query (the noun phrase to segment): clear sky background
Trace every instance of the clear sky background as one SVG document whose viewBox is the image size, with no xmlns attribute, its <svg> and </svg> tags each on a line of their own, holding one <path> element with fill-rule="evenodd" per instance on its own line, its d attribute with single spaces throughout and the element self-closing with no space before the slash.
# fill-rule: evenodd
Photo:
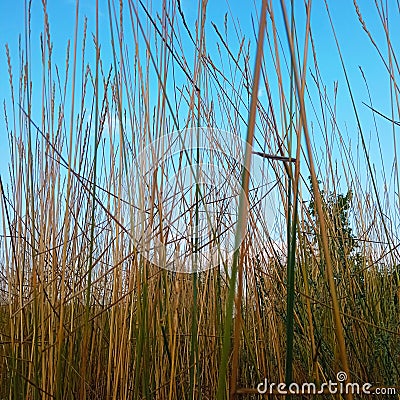
<svg viewBox="0 0 400 400">
<path fill-rule="evenodd" d="M 384 114 L 390 116 L 390 96 L 388 75 L 383 64 L 359 22 L 352 0 L 329 0 L 328 4 L 346 65 L 360 115 L 378 177 L 384 175 L 390 179 L 394 150 L 392 125 L 380 117 L 376 116 L 379 137 L 382 154 L 380 152 L 371 111 L 361 104 L 364 102 L 369 103 L 368 94 L 359 67 L 361 66 L 366 76 L 373 101 L 373 106 Z M 345 137 L 355 149 L 359 143 L 356 123 L 325 6 L 324 0 L 314 0 L 312 8 L 312 31 L 315 42 L 320 71 L 330 97 L 333 93 L 334 82 L 338 82 L 337 122 Z M 11 110 L 5 44 L 9 45 L 15 85 L 18 78 L 18 45 L 19 35 L 24 35 L 24 2 L 20 0 L 14 2 L 0 0 L 0 100 L 5 102 L 10 117 Z M 235 37 L 232 20 L 239 22 L 243 33 L 250 41 L 252 54 L 256 53 L 252 20 L 259 24 L 256 15 L 260 8 L 260 2 L 210 0 L 207 9 L 206 33 L 208 50 L 211 55 L 216 54 L 216 44 L 219 40 L 210 22 L 223 29 L 225 13 L 228 13 L 228 24 L 232 38 L 231 44 L 235 50 Z M 62 69 L 65 64 L 65 56 L 68 38 L 73 41 L 75 10 L 75 0 L 49 0 L 48 5 L 49 21 L 54 50 L 53 61 Z M 40 104 L 41 96 L 40 88 L 42 71 L 40 57 L 40 33 L 43 29 L 42 1 L 32 0 L 32 59 L 37 61 L 32 64 L 32 79 L 34 83 L 34 103 Z M 388 52 L 383 29 L 373 0 L 360 0 L 359 6 L 367 25 L 384 55 Z M 81 0 L 80 5 L 80 35 L 82 34 L 83 16 L 87 15 L 89 36 L 87 58 L 94 57 L 91 35 L 94 31 L 95 17 L 95 0 Z M 107 54 L 109 50 L 109 42 L 107 10 L 107 1 L 100 0 L 100 34 L 103 45 L 102 58 L 112 63 L 111 53 Z M 2 106 L 0 122 L 0 174 L 7 183 L 8 157 L 8 149 L 3 107 Z M 399 6 L 396 0 L 384 2 L 389 8 L 389 16 L 396 18 L 388 22 L 391 30 L 391 39 L 395 48 L 399 48 L 400 37 Z M 197 13 L 197 8 L 191 0 L 182 0 L 182 8 L 189 26 L 193 28 Z M 305 17 L 304 2 L 295 0 L 295 14 L 299 33 L 303 32 Z M 317 127 L 317 121 L 309 110 L 309 122 L 313 127 L 315 147 L 325 148 Z M 275 14 L 281 20 L 279 1 L 274 1 Z M 310 84 L 310 92 L 312 100 L 317 102 L 313 88 Z M 266 100 L 265 90 L 259 91 L 261 101 Z M 154 1 L 154 16 L 161 3 Z M 286 38 L 282 28 L 281 39 L 285 44 Z M 188 54 L 192 53 L 194 48 L 188 48 Z M 312 68 L 312 60 L 309 56 L 309 64 Z M 312 84 L 312 78 L 307 81 Z"/>
</svg>

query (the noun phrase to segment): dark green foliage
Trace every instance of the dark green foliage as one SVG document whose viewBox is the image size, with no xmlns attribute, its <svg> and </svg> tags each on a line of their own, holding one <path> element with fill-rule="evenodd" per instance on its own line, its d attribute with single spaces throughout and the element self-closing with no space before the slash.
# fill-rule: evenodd
<svg viewBox="0 0 400 400">
<path fill-rule="evenodd" d="M 359 251 L 359 244 L 356 237 L 353 232 L 350 219 L 351 206 L 353 195 L 352 191 L 348 190 L 346 194 L 338 194 L 334 192 L 326 193 L 321 189 L 321 196 L 324 200 L 323 207 L 328 229 L 329 235 L 330 248 L 332 252 L 332 257 L 343 267 L 353 264 L 354 266 L 362 264 L 361 254 Z M 311 237 L 311 241 L 315 246 L 318 242 L 318 224 L 314 200 L 312 197 L 309 206 L 309 213 L 312 221 L 307 224 L 307 230 Z"/>
</svg>

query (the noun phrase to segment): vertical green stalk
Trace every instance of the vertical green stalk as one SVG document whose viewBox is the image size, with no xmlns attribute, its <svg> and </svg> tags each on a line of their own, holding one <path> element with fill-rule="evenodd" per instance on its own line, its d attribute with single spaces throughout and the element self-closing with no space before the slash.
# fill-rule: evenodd
<svg viewBox="0 0 400 400">
<path fill-rule="evenodd" d="M 200 135 L 201 119 L 201 92 L 198 88 L 197 93 L 197 98 L 198 104 L 197 108 L 198 114 L 197 113 L 196 146 L 196 174 L 195 181 L 196 185 L 195 198 L 195 210 L 194 255 L 194 265 L 195 269 L 193 273 L 193 306 L 192 319 L 190 357 L 190 400 L 194 399 L 195 377 L 199 388 L 200 386 L 200 375 L 197 363 L 198 357 L 198 289 L 199 237 L 199 202 L 202 201 L 206 207 L 204 200 L 201 195 L 201 182 L 199 182 L 201 175 Z M 202 55 L 204 43 L 204 28 L 206 12 L 206 6 L 207 2 L 201 1 L 200 24 L 199 49 L 198 60 L 197 81 L 196 86 L 201 89 L 201 77 Z M 199 390 L 197 398 L 201 399 L 201 391 Z"/>
<path fill-rule="evenodd" d="M 294 332 L 294 285 L 295 263 L 296 239 L 296 229 L 297 203 L 297 196 L 295 200 L 295 209 L 292 214 L 292 169 L 290 164 L 286 171 L 290 173 L 287 174 L 288 183 L 287 186 L 287 253 L 287 300 L 286 333 L 286 352 L 285 379 L 287 386 L 292 382 L 293 366 L 293 354 Z M 291 66 L 290 79 L 290 93 L 289 116 L 289 126 L 288 149 L 289 158 L 291 157 L 293 130 L 293 104 L 294 82 L 293 69 Z M 294 22 L 294 1 L 291 1 L 291 30 L 293 35 L 295 29 Z M 293 230 L 292 227 L 292 216 L 293 214 Z"/>
<path fill-rule="evenodd" d="M 199 136 L 200 122 L 200 92 L 198 92 L 199 102 L 198 100 L 199 109 L 197 129 L 196 166 L 196 177 L 195 206 L 194 255 L 194 269 L 192 282 L 193 286 L 193 305 L 192 316 L 191 339 L 190 362 L 190 399 L 194 399 L 194 390 L 195 374 L 197 370 L 198 348 L 198 311 L 197 307 L 198 285 L 198 265 L 199 259 L 198 255 L 199 243 L 199 233 L 198 229 L 199 219 L 200 184 L 199 182 L 200 172 L 200 140 Z"/>
<path fill-rule="evenodd" d="M 288 175 L 287 198 L 287 277 L 287 300 L 286 333 L 286 363 L 285 378 L 286 384 L 290 384 L 292 380 L 293 360 L 294 325 L 294 279 L 295 261 L 296 239 L 296 221 L 293 220 L 293 224 L 291 223 L 292 215 L 291 208 L 292 210 L 292 198 L 291 194 L 292 188 L 292 177 Z M 296 214 L 293 209 L 293 218 L 294 220 Z"/>
</svg>

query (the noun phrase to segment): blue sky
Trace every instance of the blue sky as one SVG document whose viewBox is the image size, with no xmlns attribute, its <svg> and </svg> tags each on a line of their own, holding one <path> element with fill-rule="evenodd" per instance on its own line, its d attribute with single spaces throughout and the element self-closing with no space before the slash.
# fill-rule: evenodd
<svg viewBox="0 0 400 400">
<path fill-rule="evenodd" d="M 328 3 L 350 79 L 356 102 L 362 121 L 364 132 L 369 141 L 372 157 L 379 178 L 382 168 L 372 114 L 361 102 L 369 102 L 367 92 L 359 69 L 361 65 L 367 79 L 373 100 L 373 107 L 390 116 L 389 79 L 383 65 L 358 20 L 352 1 L 336 0 Z M 324 1 L 314 0 L 311 21 L 320 71 L 329 96 L 333 95 L 334 83 L 338 81 L 337 122 L 346 140 L 352 143 L 354 149 L 358 142 L 357 128 L 344 77 L 329 22 Z M 207 49 L 212 57 L 217 55 L 216 44 L 219 40 L 211 24 L 212 21 L 223 31 L 225 13 L 228 13 L 228 29 L 233 51 L 240 46 L 235 44 L 236 37 L 232 20 L 239 22 L 243 34 L 250 40 L 252 55 L 256 49 L 252 25 L 252 18 L 257 23 L 256 13 L 259 13 L 260 2 L 247 2 L 235 0 L 228 3 L 224 1 L 208 1 L 206 30 L 207 40 Z M 13 3 L 2 0 L 0 4 L 0 75 L 2 79 L 0 85 L 0 98 L 3 105 L 4 99 L 9 114 L 11 111 L 5 46 L 7 42 L 10 48 L 15 84 L 18 74 L 18 36 L 24 33 L 24 4 L 22 0 Z M 48 2 L 49 21 L 54 49 L 53 61 L 62 71 L 68 39 L 73 40 L 75 5 L 73 0 L 54 0 Z M 39 36 L 43 28 L 42 1 L 32 0 L 32 59 L 36 61 L 32 65 L 32 79 L 34 83 L 34 97 L 39 105 L 41 100 L 41 70 Z M 387 50 L 383 30 L 374 3 L 370 1 L 360 1 L 359 5 L 368 27 L 385 55 Z M 389 178 L 393 159 L 393 137 L 391 125 L 376 115 L 379 136 L 384 153 L 384 167 Z M 109 43 L 107 9 L 107 1 L 100 1 L 100 22 L 103 60 L 112 62 Z M 0 137 L 1 143 L 0 172 L 4 180 L 7 181 L 8 148 L 2 107 L 2 117 L 0 121 Z M 83 0 L 80 4 L 80 38 L 82 34 L 83 16 L 87 15 L 89 32 L 94 32 L 95 1 Z M 191 0 L 182 0 L 182 8 L 189 26 L 193 27 L 197 12 L 197 8 Z M 303 32 L 305 17 L 303 1 L 295 1 L 295 14 L 299 33 Z M 324 146 L 322 138 L 318 132 L 316 119 L 309 111 L 309 122 L 313 127 L 315 147 Z M 400 25 L 390 20 L 391 36 L 395 48 L 399 48 L 400 32 Z M 281 21 L 281 12 L 279 2 L 275 1 L 274 6 L 276 18 Z M 94 57 L 92 41 L 89 36 L 87 58 Z M 395 15 L 397 6 L 394 1 L 389 1 L 390 15 Z M 310 92 L 313 102 L 318 103 L 315 90 L 311 83 Z M 267 101 L 265 92 L 260 88 L 260 101 Z M 285 44 L 286 38 L 282 28 L 280 38 Z M 188 54 L 194 51 L 187 39 Z M 267 61 L 267 67 L 273 76 L 272 66 Z M 156 1 L 152 4 L 155 10 L 160 4 Z M 309 55 L 309 68 L 314 69 Z M 271 89 L 276 88 L 271 77 Z M 300 43 L 304 37 L 299 37 Z"/>
</svg>

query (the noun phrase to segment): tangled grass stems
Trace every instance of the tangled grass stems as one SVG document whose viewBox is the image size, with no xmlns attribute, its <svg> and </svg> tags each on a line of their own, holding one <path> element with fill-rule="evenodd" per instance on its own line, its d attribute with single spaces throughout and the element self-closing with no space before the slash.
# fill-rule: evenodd
<svg viewBox="0 0 400 400">
<path fill-rule="evenodd" d="M 363 125 L 364 112 L 357 105 L 350 75 L 342 57 L 342 67 L 359 129 L 360 151 L 347 142 L 337 101 L 338 85 L 331 96 L 325 86 L 318 46 L 313 35 L 312 2 L 306 2 L 303 16 L 281 0 L 288 17 L 281 19 L 278 2 L 262 2 L 260 30 L 251 40 L 243 35 L 240 24 L 229 13 L 221 26 L 209 16 L 210 3 L 199 1 L 195 21 L 185 14 L 184 3 L 166 0 L 161 8 L 142 2 L 108 2 L 101 14 L 99 1 L 93 19 L 82 17 L 82 4 L 75 2 L 72 40 L 61 63 L 55 55 L 62 43 L 52 43 L 51 4 L 42 3 L 43 31 L 38 44 L 32 33 L 32 3 L 25 4 L 25 33 L 15 61 L 13 49 L 6 47 L 10 92 L 4 110 L 10 153 L 10 176 L 1 175 L 2 230 L 0 260 L 0 397 L 34 399 L 104 398 L 125 399 L 194 399 L 257 398 L 254 387 L 266 377 L 270 382 L 325 382 L 343 370 L 353 382 L 370 382 L 377 386 L 395 386 L 399 380 L 399 269 L 396 225 L 398 218 L 397 122 L 399 117 L 396 46 L 385 9 L 377 6 L 378 19 L 385 34 L 387 55 L 378 39 L 373 37 L 356 2 L 355 12 L 390 81 L 390 113 L 380 113 L 371 87 L 367 109 L 391 127 L 393 134 L 393 167 L 382 193 Z M 190 275 L 161 268 L 148 243 L 140 242 L 149 233 L 162 244 L 175 241 L 173 226 L 188 214 L 196 251 L 210 248 L 240 219 L 235 259 L 221 260 L 220 266 Z M 192 137 L 197 151 L 182 149 L 177 156 L 151 167 L 166 150 L 185 145 L 185 131 L 219 127 L 220 133 L 209 138 L 213 151 L 206 155 L 199 149 L 200 136 Z M 217 204 L 216 213 L 207 215 L 207 224 L 226 216 L 218 228 L 209 229 L 210 240 L 202 244 L 199 221 L 206 205 Z M 235 178 L 241 183 L 249 208 L 242 201 L 239 214 L 232 212 L 233 195 L 225 188 Z M 222 169 L 209 171 L 209 178 L 219 190 L 204 191 L 199 163 L 203 156 Z M 243 152 L 226 132 L 241 132 L 247 128 L 249 152 Z M 193 199 L 184 196 L 185 167 L 195 186 Z M 275 193 L 273 219 L 267 198 Z M 380 123 L 374 128 L 380 144 Z M 201 252 L 192 252 L 193 266 Z M 174 214 L 182 203 L 187 211 Z M 167 183 L 173 173 L 176 185 Z M 363 74 L 369 94 L 368 74 Z M 244 166 L 241 181 L 238 167 Z M 343 51 L 337 39 L 339 57 Z"/>
</svg>

